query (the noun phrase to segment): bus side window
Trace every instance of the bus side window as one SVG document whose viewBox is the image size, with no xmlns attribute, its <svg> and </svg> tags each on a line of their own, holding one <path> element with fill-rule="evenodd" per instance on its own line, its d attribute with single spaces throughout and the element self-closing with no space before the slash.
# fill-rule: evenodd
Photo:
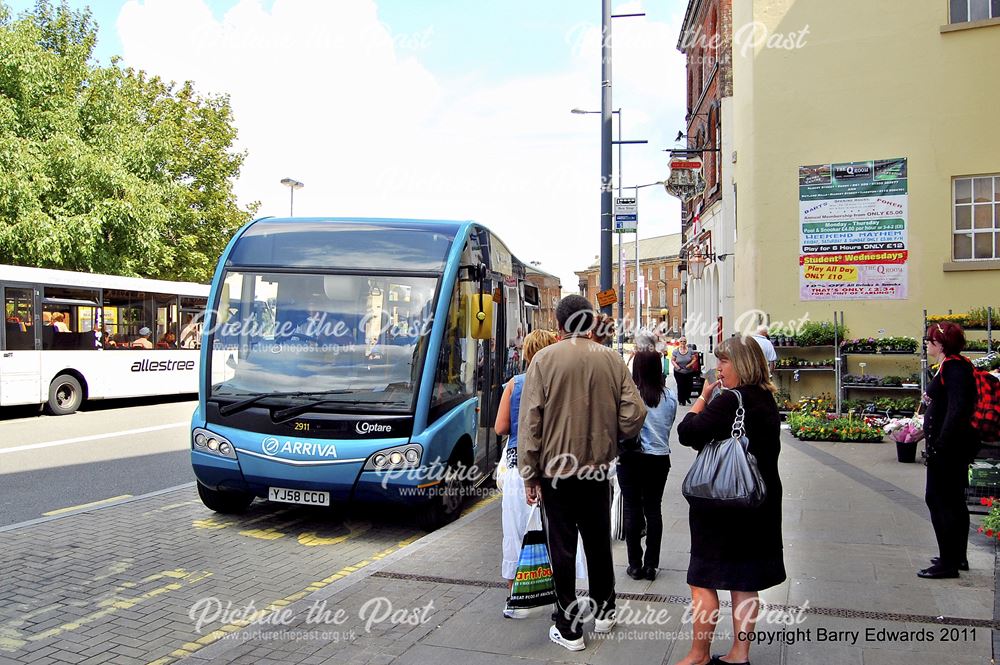
<svg viewBox="0 0 1000 665">
<path fill-rule="evenodd" d="M 34 306 L 32 289 L 5 288 L 5 316 L 6 350 L 34 350 Z"/>
<path fill-rule="evenodd" d="M 207 302 L 206 298 L 182 296 L 180 300 L 181 307 L 179 344 L 181 348 L 190 349 L 199 349 L 201 345 L 201 337 Z"/>
</svg>

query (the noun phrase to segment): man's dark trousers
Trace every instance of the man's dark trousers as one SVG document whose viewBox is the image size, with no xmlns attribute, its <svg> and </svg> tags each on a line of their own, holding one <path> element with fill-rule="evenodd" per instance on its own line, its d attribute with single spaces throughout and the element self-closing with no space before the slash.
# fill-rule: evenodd
<svg viewBox="0 0 1000 665">
<path fill-rule="evenodd" d="M 582 636 L 582 626 L 577 617 L 585 605 L 576 601 L 575 576 L 578 535 L 582 541 L 587 562 L 591 599 L 600 617 L 614 609 L 615 600 L 613 563 L 610 530 L 610 485 L 608 480 L 595 480 L 572 477 L 558 480 L 543 479 L 541 484 L 543 504 L 558 607 L 556 624 L 563 636 L 572 639 Z"/>
</svg>

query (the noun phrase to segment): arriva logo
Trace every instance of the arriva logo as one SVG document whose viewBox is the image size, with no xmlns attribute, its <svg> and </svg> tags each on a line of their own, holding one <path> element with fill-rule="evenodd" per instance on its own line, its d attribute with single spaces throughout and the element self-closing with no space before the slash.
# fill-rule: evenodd
<svg viewBox="0 0 1000 665">
<path fill-rule="evenodd" d="M 264 453 L 270 456 L 277 456 L 279 453 L 317 457 L 337 457 L 336 449 L 334 444 L 324 443 L 312 443 L 296 441 L 287 441 L 282 442 L 274 437 L 267 437 L 262 442 L 262 449 Z"/>
<path fill-rule="evenodd" d="M 356 424 L 356 432 L 360 434 L 366 434 L 374 432 L 391 432 L 391 426 L 377 423 L 361 422 Z"/>
</svg>

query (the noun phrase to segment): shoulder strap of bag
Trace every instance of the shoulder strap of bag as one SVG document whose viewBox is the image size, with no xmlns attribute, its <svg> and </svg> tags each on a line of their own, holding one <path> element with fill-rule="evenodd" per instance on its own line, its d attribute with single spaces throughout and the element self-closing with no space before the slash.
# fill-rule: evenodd
<svg viewBox="0 0 1000 665">
<path fill-rule="evenodd" d="M 732 389 L 731 391 L 737 396 L 738 404 L 731 432 L 731 437 L 738 440 L 745 437 L 745 430 L 744 426 L 745 412 L 742 396 L 738 389 Z"/>
</svg>

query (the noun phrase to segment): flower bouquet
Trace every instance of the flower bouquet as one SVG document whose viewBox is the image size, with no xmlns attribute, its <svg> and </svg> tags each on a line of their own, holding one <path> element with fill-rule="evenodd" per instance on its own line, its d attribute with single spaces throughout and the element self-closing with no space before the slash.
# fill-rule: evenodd
<svg viewBox="0 0 1000 665">
<path fill-rule="evenodd" d="M 888 423 L 884 425 L 883 429 L 892 439 L 898 443 L 916 443 L 924 438 L 923 423 L 923 416 L 918 415 L 908 418 L 896 418 L 890 419 Z"/>
</svg>

